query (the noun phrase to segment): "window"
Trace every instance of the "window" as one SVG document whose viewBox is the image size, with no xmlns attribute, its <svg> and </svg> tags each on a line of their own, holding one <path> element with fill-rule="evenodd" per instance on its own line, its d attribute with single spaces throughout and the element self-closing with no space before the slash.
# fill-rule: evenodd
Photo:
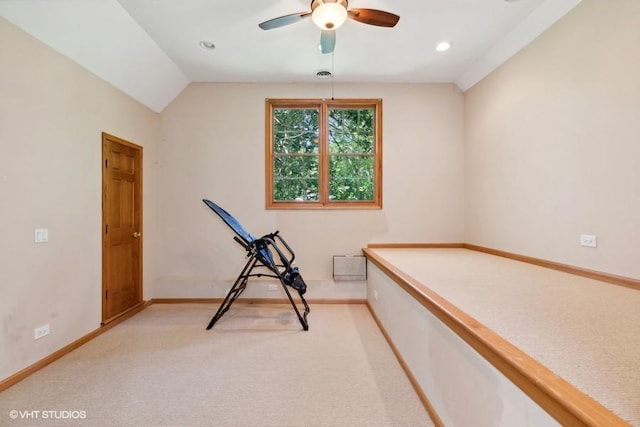
<svg viewBox="0 0 640 427">
<path fill-rule="evenodd" d="M 271 209 L 356 208 L 382 208 L 382 100 L 266 100 L 266 206 Z"/>
</svg>

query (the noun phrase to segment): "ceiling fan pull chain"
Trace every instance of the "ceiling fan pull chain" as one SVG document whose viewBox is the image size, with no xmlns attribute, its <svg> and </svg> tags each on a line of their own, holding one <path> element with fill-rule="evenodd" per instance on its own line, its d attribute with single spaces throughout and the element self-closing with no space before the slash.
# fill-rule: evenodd
<svg viewBox="0 0 640 427">
<path fill-rule="evenodd" d="M 332 102 L 334 99 L 334 90 L 335 70 L 334 64 L 335 56 L 335 51 L 334 51 L 331 53 L 332 57 L 332 67 L 331 76 L 332 80 L 331 85 L 331 96 Z"/>
</svg>

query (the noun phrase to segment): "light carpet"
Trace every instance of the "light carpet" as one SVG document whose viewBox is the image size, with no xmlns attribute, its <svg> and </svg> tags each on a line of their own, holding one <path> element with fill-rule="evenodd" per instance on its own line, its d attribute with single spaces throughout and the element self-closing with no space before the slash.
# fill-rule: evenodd
<svg viewBox="0 0 640 427">
<path fill-rule="evenodd" d="M 237 302 L 209 332 L 204 329 L 218 306 L 209 304 L 153 305 L 0 394 L 0 426 L 363 426 L 433 426 L 432 422 L 365 305 L 311 305 L 310 331 L 303 331 L 290 306 L 274 304 L 246 304 Z M 44 412 L 35 417 L 33 411 L 52 411 L 43 419 Z M 11 410 L 19 411 L 17 419 L 10 418 Z"/>
<path fill-rule="evenodd" d="M 492 330 L 586 394 L 602 404 L 631 425 L 640 427 L 640 291 L 505 258 L 465 249 L 375 249 L 376 253 Z"/>
</svg>

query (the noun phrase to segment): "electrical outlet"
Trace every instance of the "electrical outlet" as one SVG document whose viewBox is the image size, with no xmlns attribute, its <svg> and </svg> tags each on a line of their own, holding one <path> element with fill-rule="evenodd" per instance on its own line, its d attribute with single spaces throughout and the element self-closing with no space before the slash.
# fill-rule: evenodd
<svg viewBox="0 0 640 427">
<path fill-rule="evenodd" d="M 51 325 L 48 324 L 41 326 L 34 329 L 34 340 L 36 340 L 41 338 L 47 335 L 49 335 L 50 331 L 50 326 Z"/>
<path fill-rule="evenodd" d="M 378 295 L 377 290 L 374 290 L 373 292 L 374 300 L 378 301 L 376 300 L 378 300 Z"/>
<path fill-rule="evenodd" d="M 593 235 L 587 235 L 584 234 L 580 235 L 580 242 L 581 246 L 597 248 L 597 236 Z"/>
<path fill-rule="evenodd" d="M 278 290 L 277 284 L 269 284 L 268 289 L 270 292 L 274 292 Z"/>
</svg>

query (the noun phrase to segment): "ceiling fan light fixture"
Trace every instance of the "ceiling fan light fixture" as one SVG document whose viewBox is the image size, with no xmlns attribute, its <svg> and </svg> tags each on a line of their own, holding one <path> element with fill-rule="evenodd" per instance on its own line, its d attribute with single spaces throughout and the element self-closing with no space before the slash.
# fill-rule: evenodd
<svg viewBox="0 0 640 427">
<path fill-rule="evenodd" d="M 346 20 L 348 15 L 347 10 L 340 1 L 332 2 L 327 3 L 323 2 L 313 10 L 312 17 L 313 22 L 320 28 L 324 30 L 334 30 L 340 27 Z"/>
</svg>

